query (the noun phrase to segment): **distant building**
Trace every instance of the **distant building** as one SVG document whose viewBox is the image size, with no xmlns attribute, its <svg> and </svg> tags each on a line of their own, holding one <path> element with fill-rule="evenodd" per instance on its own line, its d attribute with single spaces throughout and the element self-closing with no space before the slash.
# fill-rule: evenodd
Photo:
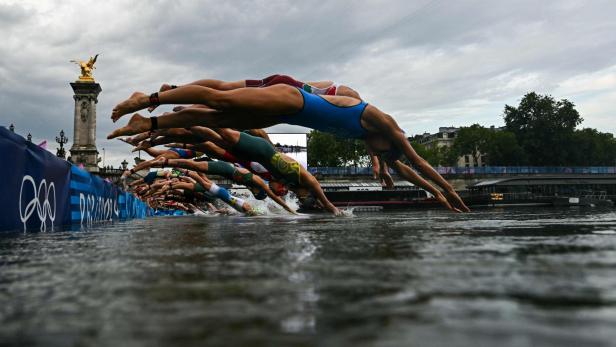
<svg viewBox="0 0 616 347">
<path fill-rule="evenodd" d="M 418 135 L 408 139 L 409 141 L 421 144 L 429 149 L 441 148 L 445 147 L 449 148 L 453 146 L 455 139 L 460 128 L 451 126 L 452 127 L 439 127 L 439 131 L 434 134 L 426 133 Z M 467 155 L 460 156 L 457 161 L 456 166 L 461 167 L 471 167 L 486 166 L 487 158 L 482 154 L 478 155 L 476 162 L 472 154 L 465 154 Z M 492 126 L 489 128 L 494 131 L 499 131 L 503 129 Z"/>
<path fill-rule="evenodd" d="M 415 142 L 423 145 L 431 149 L 435 148 L 448 147 L 452 146 L 455 139 L 456 135 L 460 128 L 454 127 L 440 127 L 439 132 L 434 134 L 426 133 L 419 135 L 415 135 L 411 140 Z"/>
</svg>

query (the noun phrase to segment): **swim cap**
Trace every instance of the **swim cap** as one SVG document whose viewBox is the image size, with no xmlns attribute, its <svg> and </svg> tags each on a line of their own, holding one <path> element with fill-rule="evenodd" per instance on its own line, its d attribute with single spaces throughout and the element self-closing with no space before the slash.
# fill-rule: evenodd
<svg viewBox="0 0 616 347">
<path fill-rule="evenodd" d="M 267 197 L 267 193 L 262 189 L 258 189 L 257 193 L 255 194 L 254 190 L 253 193 L 254 197 L 258 200 L 263 200 Z"/>
</svg>

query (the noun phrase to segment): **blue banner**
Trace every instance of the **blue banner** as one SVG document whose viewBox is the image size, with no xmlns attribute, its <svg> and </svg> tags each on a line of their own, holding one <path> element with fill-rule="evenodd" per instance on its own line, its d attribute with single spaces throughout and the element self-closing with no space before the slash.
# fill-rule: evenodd
<svg viewBox="0 0 616 347">
<path fill-rule="evenodd" d="M 131 194 L 123 191 L 116 186 L 100 178 L 72 165 L 71 170 L 70 193 L 71 217 L 71 223 L 83 226 L 91 226 L 93 223 L 133 218 L 143 218 L 152 214 L 149 207 L 142 201 L 136 198 Z"/>
<path fill-rule="evenodd" d="M 97 176 L 91 175 L 90 173 L 75 166 L 71 166 L 70 193 L 71 223 L 83 226 L 89 226 L 97 222 L 118 220 L 120 216 L 119 212 L 118 199 L 119 191 L 116 187 Z"/>
<path fill-rule="evenodd" d="M 68 224 L 78 225 L 86 227 L 98 222 L 112 221 L 133 218 L 142 218 L 153 215 L 153 211 L 142 201 L 112 184 L 75 166 L 0 126 L 0 166 L 3 170 L 3 177 L 0 183 L 0 231 L 15 230 L 32 230 L 49 231 Z"/>
<path fill-rule="evenodd" d="M 0 212 L 0 230 L 24 230 L 31 229 L 47 231 L 62 225 L 67 219 L 69 213 L 68 200 L 70 173 L 70 163 L 59 159 L 47 151 L 0 126 L 0 166 L 3 170 L 0 185 Z"/>
</svg>

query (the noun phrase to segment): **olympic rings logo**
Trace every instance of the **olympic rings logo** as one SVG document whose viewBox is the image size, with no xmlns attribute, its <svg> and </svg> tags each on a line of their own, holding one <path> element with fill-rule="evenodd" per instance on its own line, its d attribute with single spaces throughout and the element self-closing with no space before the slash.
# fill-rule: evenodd
<svg viewBox="0 0 616 347">
<path fill-rule="evenodd" d="M 40 222 L 40 231 L 47 231 L 47 219 L 51 220 L 51 228 L 52 230 L 56 215 L 56 191 L 54 183 L 50 181 L 49 186 L 44 178 L 39 184 L 38 189 L 34 180 L 31 176 L 25 175 L 22 180 L 20 191 L 19 202 L 20 219 L 23 224 L 25 233 L 27 222 L 34 213 L 35 209 Z M 31 184 L 34 197 L 26 204 L 24 209 L 22 202 L 23 200 L 24 186 L 27 181 Z M 53 192 L 53 198 L 51 201 L 52 194 Z"/>
</svg>

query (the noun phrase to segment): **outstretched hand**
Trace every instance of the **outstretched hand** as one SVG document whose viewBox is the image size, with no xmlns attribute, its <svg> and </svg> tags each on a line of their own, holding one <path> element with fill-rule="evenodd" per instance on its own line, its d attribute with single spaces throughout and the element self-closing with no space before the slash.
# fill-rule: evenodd
<svg viewBox="0 0 616 347">
<path fill-rule="evenodd" d="M 470 209 L 456 192 L 452 190 L 453 191 L 446 191 L 445 193 L 448 201 L 457 209 L 462 212 L 468 212 L 472 211 Z"/>
<path fill-rule="evenodd" d="M 461 210 L 457 208 L 452 206 L 445 196 L 441 193 L 439 192 L 435 197 L 437 201 L 450 210 L 457 213 L 462 213 L 462 211 Z"/>
</svg>

